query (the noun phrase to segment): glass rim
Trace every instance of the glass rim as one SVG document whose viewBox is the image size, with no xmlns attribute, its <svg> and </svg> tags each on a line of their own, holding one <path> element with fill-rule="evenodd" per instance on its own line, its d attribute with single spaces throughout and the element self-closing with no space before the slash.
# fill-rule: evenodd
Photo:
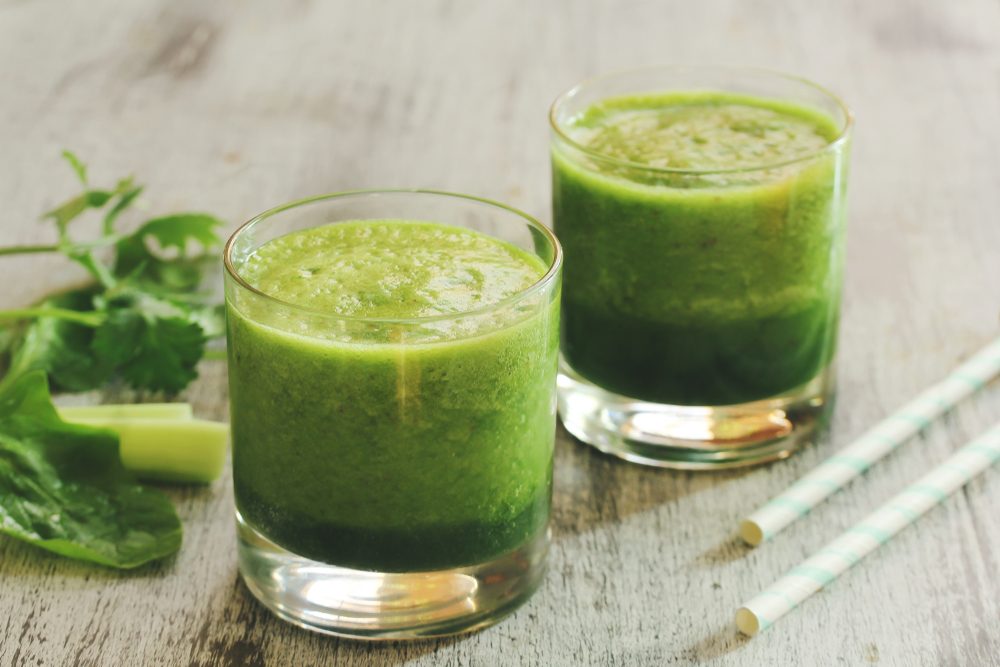
<svg viewBox="0 0 1000 667">
<path fill-rule="evenodd" d="M 417 188 L 376 188 L 339 191 L 303 198 L 279 205 L 256 215 L 240 225 L 230 236 L 223 249 L 223 264 L 226 272 L 240 287 L 272 303 L 301 312 L 341 321 L 375 324 L 422 324 L 445 321 L 490 313 L 511 305 L 548 287 L 556 278 L 563 262 L 563 249 L 554 233 L 530 215 L 511 206 L 486 198 L 440 190 Z M 257 288 L 245 280 L 233 264 L 232 253 L 237 239 L 254 226 L 286 211 L 310 204 L 359 196 L 395 195 L 400 194 L 430 195 L 480 204 L 512 214 L 522 219 L 528 226 L 541 232 L 553 248 L 553 257 L 544 274 L 529 286 L 497 302 L 465 311 L 437 315 L 414 317 L 371 317 L 344 315 L 283 300 Z M 496 239 L 492 235 L 479 232 Z"/>
<path fill-rule="evenodd" d="M 820 155 L 838 149 L 847 142 L 854 124 L 854 114 L 842 99 L 833 92 L 809 79 L 766 68 L 720 65 L 675 65 L 651 65 L 643 67 L 617 70 L 583 79 L 558 95 L 550 106 L 549 115 L 550 126 L 557 136 L 575 149 L 585 154 L 620 167 L 656 173 L 697 176 L 754 172 L 784 167 L 813 159 Z M 844 121 L 839 133 L 822 147 L 793 158 L 741 167 L 703 169 L 656 167 L 607 155 L 578 143 L 566 133 L 557 118 L 557 113 L 564 104 L 585 89 L 605 81 L 628 75 L 657 72 L 712 71 L 764 75 L 804 85 L 831 99 L 844 114 Z"/>
</svg>

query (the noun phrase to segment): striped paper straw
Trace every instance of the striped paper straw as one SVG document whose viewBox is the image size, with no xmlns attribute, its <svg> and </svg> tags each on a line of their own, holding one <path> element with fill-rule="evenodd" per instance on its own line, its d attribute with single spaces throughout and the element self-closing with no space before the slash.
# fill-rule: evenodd
<svg viewBox="0 0 1000 667">
<path fill-rule="evenodd" d="M 825 500 L 945 412 L 983 386 L 1000 373 L 1000 337 L 956 369 L 942 381 L 928 389 L 803 477 L 797 482 L 754 512 L 740 523 L 739 535 L 750 545 L 756 546 L 772 537 Z"/>
<path fill-rule="evenodd" d="M 991 429 L 965 446 L 940 465 L 896 496 L 747 603 L 736 612 L 736 622 L 740 631 L 748 635 L 753 635 L 765 629 L 881 545 L 906 526 L 1000 459 L 1000 422 Z"/>
</svg>

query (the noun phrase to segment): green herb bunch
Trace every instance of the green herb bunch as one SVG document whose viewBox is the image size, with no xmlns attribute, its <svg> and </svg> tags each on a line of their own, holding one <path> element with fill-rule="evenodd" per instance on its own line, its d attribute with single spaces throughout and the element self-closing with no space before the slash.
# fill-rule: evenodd
<svg viewBox="0 0 1000 667">
<path fill-rule="evenodd" d="M 56 252 L 84 267 L 93 281 L 88 285 L 50 296 L 30 307 L 0 311 L 0 368 L 7 367 L 0 388 L 29 371 L 45 370 L 54 389 L 79 392 L 96 388 L 118 376 L 133 388 L 174 394 L 187 386 L 196 376 L 196 365 L 203 356 L 207 340 L 225 333 L 222 306 L 211 303 L 208 295 L 199 291 L 204 269 L 220 242 L 216 229 L 222 224 L 216 217 L 202 213 L 182 213 L 148 219 L 128 234 L 118 230 L 118 220 L 144 190 L 131 177 L 120 180 L 112 189 L 91 188 L 85 166 L 73 153 L 63 153 L 82 185 L 84 191 L 43 215 L 55 225 L 59 241 L 53 245 L 0 247 L 0 262 L 3 255 Z M 100 237 L 88 241 L 77 240 L 69 233 L 73 222 L 87 213 L 102 215 Z"/>
</svg>

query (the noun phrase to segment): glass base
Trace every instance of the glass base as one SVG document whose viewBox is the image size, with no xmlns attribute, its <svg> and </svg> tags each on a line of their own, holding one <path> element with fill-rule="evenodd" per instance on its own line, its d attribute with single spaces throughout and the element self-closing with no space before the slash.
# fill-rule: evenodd
<svg viewBox="0 0 1000 667">
<path fill-rule="evenodd" d="M 566 430 L 576 438 L 606 453 L 643 465 L 690 470 L 710 470 L 746 466 L 789 457 L 814 429 L 828 399 L 833 382 L 831 366 L 806 385 L 777 397 L 746 403 L 721 406 L 689 406 L 652 403 L 619 395 L 600 388 L 579 375 L 561 358 L 558 382 L 559 415 Z"/>
<path fill-rule="evenodd" d="M 245 522 L 237 511 L 239 571 L 250 592 L 279 617 L 303 628 L 327 634 L 358 639 L 406 639 L 434 637 L 473 631 L 494 624 L 526 601 L 537 588 L 544 577 L 549 537 L 544 532 L 526 545 L 497 559 L 477 565 L 437 571 L 405 573 L 385 573 L 345 568 L 301 557 L 273 543 Z"/>
</svg>

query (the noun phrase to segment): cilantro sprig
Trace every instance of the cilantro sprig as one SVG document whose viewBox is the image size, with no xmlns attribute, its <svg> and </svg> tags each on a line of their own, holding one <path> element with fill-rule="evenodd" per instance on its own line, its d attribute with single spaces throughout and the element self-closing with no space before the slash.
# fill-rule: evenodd
<svg viewBox="0 0 1000 667">
<path fill-rule="evenodd" d="M 80 392 L 98 387 L 117 376 L 136 389 L 177 393 L 197 376 L 196 365 L 204 355 L 207 340 L 224 334 L 222 307 L 199 290 L 205 266 L 220 243 L 216 230 L 223 223 L 216 217 L 203 213 L 182 213 L 148 219 L 131 232 L 119 231 L 119 220 L 144 190 L 130 177 L 119 180 L 112 188 L 91 188 L 86 167 L 72 152 L 62 153 L 83 187 L 82 192 L 44 214 L 43 219 L 55 224 L 58 240 L 56 244 L 0 247 L 0 256 L 48 252 L 59 253 L 83 267 L 92 279 L 88 286 L 54 294 L 31 306 L 0 311 L 0 351 L 7 366 L 0 387 L 33 370 L 45 370 L 56 388 Z M 86 214 L 101 214 L 100 236 L 82 241 L 71 233 L 73 223 Z"/>
</svg>

